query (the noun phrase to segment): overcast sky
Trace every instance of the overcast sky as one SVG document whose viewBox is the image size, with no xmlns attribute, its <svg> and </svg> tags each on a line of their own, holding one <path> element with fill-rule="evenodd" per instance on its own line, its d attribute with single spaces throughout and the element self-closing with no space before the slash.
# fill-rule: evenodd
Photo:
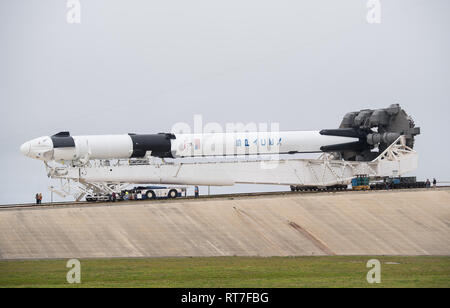
<svg viewBox="0 0 450 308">
<path fill-rule="evenodd" d="M 81 0 L 81 24 L 68 24 L 66 15 L 68 11 L 66 0 L 1 0 L 0 5 L 0 95 L 1 108 L 0 137 L 2 147 L 0 165 L 1 178 L 0 203 L 32 202 L 35 192 L 43 192 L 45 201 L 50 197 L 47 188 L 50 184 L 42 163 L 22 156 L 18 148 L 29 139 L 68 130 L 73 134 L 149 133 L 169 131 L 174 123 L 181 121 L 192 124 L 194 114 L 202 114 L 204 122 L 257 122 L 280 122 L 280 130 L 312 130 L 337 127 L 346 112 L 368 108 L 382 108 L 398 102 L 411 115 L 422 129 L 422 135 L 417 138 L 416 149 L 420 154 L 420 166 L 415 174 L 422 179 L 436 177 L 440 180 L 450 180 L 448 156 L 450 149 L 448 142 L 450 106 L 450 0 L 381 0 L 381 24 L 368 24 L 366 0 L 341 1 L 329 0 L 288 1 L 282 0 L 197 0 L 143 1 Z M 274 187 L 241 186 L 231 188 L 213 188 L 213 192 L 274 189 Z"/>
</svg>

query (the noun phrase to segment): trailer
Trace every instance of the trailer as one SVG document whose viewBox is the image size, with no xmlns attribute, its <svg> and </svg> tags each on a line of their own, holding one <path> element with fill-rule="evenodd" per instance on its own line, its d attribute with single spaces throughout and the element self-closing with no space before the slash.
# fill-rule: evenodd
<svg viewBox="0 0 450 308">
<path fill-rule="evenodd" d="M 139 186 L 127 192 L 133 196 L 140 196 L 140 199 L 145 199 L 168 198 L 174 198 L 181 197 L 186 195 L 186 187 L 171 187 L 149 186 Z"/>
<path fill-rule="evenodd" d="M 173 199 L 179 197 L 186 196 L 187 191 L 186 187 L 172 187 L 150 186 L 140 186 L 129 189 L 124 189 L 120 191 L 113 191 L 109 193 L 97 193 L 87 194 L 85 198 L 87 202 L 107 202 L 140 200 L 144 200 L 162 198 L 169 198 Z"/>
<path fill-rule="evenodd" d="M 426 182 L 422 181 L 417 181 L 417 177 L 389 177 L 385 178 L 381 181 L 375 182 L 370 184 L 370 189 L 374 190 L 393 189 L 406 189 L 421 188 L 425 188 L 426 186 Z"/>
</svg>

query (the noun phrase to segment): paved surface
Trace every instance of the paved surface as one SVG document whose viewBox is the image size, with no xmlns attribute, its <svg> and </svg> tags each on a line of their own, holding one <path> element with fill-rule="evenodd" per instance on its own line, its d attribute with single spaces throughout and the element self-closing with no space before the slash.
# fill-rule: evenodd
<svg viewBox="0 0 450 308">
<path fill-rule="evenodd" d="M 450 189 L 429 190 L 321 193 L 317 194 L 292 194 L 192 200 L 172 200 L 168 202 L 140 202 L 116 205 L 75 206 L 5 209 L 0 210 L 0 259 L 130 257 L 195 256 L 285 256 L 318 255 L 450 255 Z"/>
</svg>

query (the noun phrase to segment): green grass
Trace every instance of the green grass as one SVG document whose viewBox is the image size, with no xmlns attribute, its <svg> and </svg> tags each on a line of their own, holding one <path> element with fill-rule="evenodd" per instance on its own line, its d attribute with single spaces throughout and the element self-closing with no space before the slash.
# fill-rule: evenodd
<svg viewBox="0 0 450 308">
<path fill-rule="evenodd" d="M 82 283 L 78 285 L 71 285 L 66 282 L 66 260 L 12 261 L 0 261 L 0 287 L 184 287 L 202 287 L 206 288 L 219 287 L 259 288 L 272 287 L 287 287 L 291 288 L 306 287 L 450 287 L 450 257 L 399 257 L 333 256 L 329 257 L 275 257 L 269 258 L 235 257 L 199 258 L 162 258 L 140 259 L 99 259 L 81 260 Z M 366 280 L 367 271 L 366 262 L 373 258 L 381 260 L 381 284 L 368 284 Z M 384 262 L 394 262 L 400 264 L 388 264 Z"/>
</svg>

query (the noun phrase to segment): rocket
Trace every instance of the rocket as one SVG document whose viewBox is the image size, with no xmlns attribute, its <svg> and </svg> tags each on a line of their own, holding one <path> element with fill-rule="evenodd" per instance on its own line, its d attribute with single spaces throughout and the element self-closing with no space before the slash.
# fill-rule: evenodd
<svg viewBox="0 0 450 308">
<path fill-rule="evenodd" d="M 364 109 L 360 111 L 347 113 L 338 129 L 325 129 L 318 131 L 284 131 L 254 132 L 198 133 L 191 134 L 183 133 L 138 134 L 71 136 L 69 132 L 61 132 L 51 136 L 40 137 L 24 143 L 19 150 L 28 157 L 44 161 L 69 161 L 85 163 L 90 160 L 108 160 L 152 157 L 165 158 L 208 157 L 250 155 L 313 153 L 329 152 L 337 154 L 337 159 L 370 161 L 402 135 L 406 140 L 407 146 L 413 149 L 415 136 L 420 134 L 420 128 L 416 127 L 411 117 L 396 103 L 387 108 L 374 110 Z"/>
<path fill-rule="evenodd" d="M 88 136 L 71 136 L 69 132 L 63 132 L 50 136 L 46 136 L 34 139 L 23 144 L 20 149 L 25 156 L 44 161 L 74 161 L 81 160 L 142 158 L 150 156 L 162 158 L 173 158 L 222 156 L 311 153 L 347 150 L 362 150 L 370 146 L 367 142 L 367 134 L 351 130 L 339 129 L 337 130 L 306 131 L 262 132 L 230 133 L 180 134 L 165 133 L 153 134 L 92 135 Z M 398 135 L 389 137 L 396 140 Z"/>
</svg>

